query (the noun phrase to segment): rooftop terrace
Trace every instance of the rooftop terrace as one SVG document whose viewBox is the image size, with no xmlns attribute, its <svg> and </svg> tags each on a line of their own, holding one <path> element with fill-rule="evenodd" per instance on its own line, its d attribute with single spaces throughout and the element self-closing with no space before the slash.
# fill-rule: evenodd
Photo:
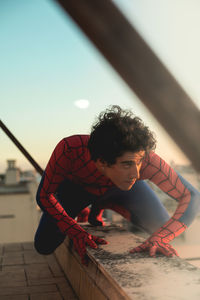
<svg viewBox="0 0 200 300">
<path fill-rule="evenodd" d="M 68 281 L 60 267 L 54 255 L 45 256 L 37 254 L 33 247 L 33 243 L 17 243 L 13 244 L 0 244 L 0 299 L 3 300 L 75 300 L 77 299 Z"/>
</svg>

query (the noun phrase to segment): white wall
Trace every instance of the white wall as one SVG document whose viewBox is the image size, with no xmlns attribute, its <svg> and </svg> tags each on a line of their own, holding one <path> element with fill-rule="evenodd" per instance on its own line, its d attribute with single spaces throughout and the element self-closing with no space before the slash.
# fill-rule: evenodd
<svg viewBox="0 0 200 300">
<path fill-rule="evenodd" d="M 14 218 L 0 218 L 0 243 L 2 243 L 32 241 L 34 237 L 34 234 L 38 225 L 39 220 L 40 216 L 40 212 L 36 209 L 36 205 L 34 193 L 26 194 L 12 194 L 0 195 L 0 216 L 7 215 L 14 215 Z"/>
</svg>

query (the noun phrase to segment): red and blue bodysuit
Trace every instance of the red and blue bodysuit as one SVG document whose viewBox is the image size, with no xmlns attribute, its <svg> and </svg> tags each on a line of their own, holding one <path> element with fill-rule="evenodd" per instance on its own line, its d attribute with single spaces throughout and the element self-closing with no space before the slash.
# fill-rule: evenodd
<svg viewBox="0 0 200 300">
<path fill-rule="evenodd" d="M 89 135 L 75 135 L 61 140 L 54 150 L 48 163 L 40 183 L 37 194 L 37 202 L 43 211 L 43 213 L 35 238 L 35 246 L 38 251 L 43 254 L 47 254 L 53 252 L 58 245 L 63 241 L 66 235 L 73 236 L 79 235 L 79 228 L 74 219 L 85 207 L 92 205 L 92 214 L 95 219 L 101 209 L 111 209 L 119 213 L 136 225 L 153 235 L 159 236 L 160 243 L 169 241 L 182 232 L 190 225 L 200 208 L 200 193 L 195 189 L 183 178 L 178 174 L 161 158 L 154 151 L 147 154 L 142 164 L 140 171 L 140 177 L 129 191 L 123 191 L 118 188 L 106 177 L 99 172 L 95 164 L 91 159 L 87 145 L 89 139 Z M 145 181 L 146 179 L 150 180 L 166 193 L 178 202 L 177 208 L 174 214 L 171 218 L 157 196 Z"/>
</svg>

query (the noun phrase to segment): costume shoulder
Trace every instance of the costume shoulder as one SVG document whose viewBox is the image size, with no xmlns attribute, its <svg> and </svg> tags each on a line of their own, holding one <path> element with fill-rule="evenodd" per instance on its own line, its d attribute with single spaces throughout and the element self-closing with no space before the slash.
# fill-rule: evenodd
<svg viewBox="0 0 200 300">
<path fill-rule="evenodd" d="M 158 176 L 160 182 L 162 175 L 167 176 L 168 176 L 171 170 L 171 168 L 159 155 L 152 151 L 153 152 L 148 153 L 143 161 L 140 173 L 140 179 L 147 179 L 151 180 L 154 179 L 156 180 Z"/>
<path fill-rule="evenodd" d="M 89 135 L 75 135 L 67 137 L 66 137 L 61 140 L 56 146 L 53 152 L 47 165 L 46 171 L 49 169 L 55 169 L 55 168 L 60 170 L 71 169 L 71 165 L 74 160 L 78 157 L 84 154 L 87 150 L 87 144 L 89 139 Z"/>
<path fill-rule="evenodd" d="M 65 144 L 66 143 L 67 148 L 73 149 L 86 148 L 87 148 L 89 137 L 89 135 L 73 135 L 68 137 L 67 137 L 62 140 Z"/>
<path fill-rule="evenodd" d="M 65 150 L 68 155 L 71 159 L 75 159 L 79 157 L 84 156 L 88 151 L 88 145 L 89 135 L 75 135 L 68 137 L 63 139 L 63 140 L 65 144 Z"/>
<path fill-rule="evenodd" d="M 167 185 L 169 191 L 170 187 L 172 188 L 175 187 L 179 189 L 180 185 L 182 186 L 181 191 L 183 187 L 183 186 L 178 178 L 178 175 L 168 163 L 157 154 L 154 152 L 150 152 L 146 157 L 142 164 L 140 175 L 140 179 L 148 179 L 158 186 L 158 187 L 164 191 L 165 191 Z"/>
</svg>

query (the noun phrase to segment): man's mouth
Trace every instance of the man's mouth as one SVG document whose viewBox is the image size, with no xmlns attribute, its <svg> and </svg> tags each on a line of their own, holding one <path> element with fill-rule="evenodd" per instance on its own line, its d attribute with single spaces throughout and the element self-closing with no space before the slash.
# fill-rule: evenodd
<svg viewBox="0 0 200 300">
<path fill-rule="evenodd" d="M 133 179 L 131 180 L 127 180 L 126 182 L 130 184 L 134 184 L 136 180 L 137 179 Z"/>
</svg>

